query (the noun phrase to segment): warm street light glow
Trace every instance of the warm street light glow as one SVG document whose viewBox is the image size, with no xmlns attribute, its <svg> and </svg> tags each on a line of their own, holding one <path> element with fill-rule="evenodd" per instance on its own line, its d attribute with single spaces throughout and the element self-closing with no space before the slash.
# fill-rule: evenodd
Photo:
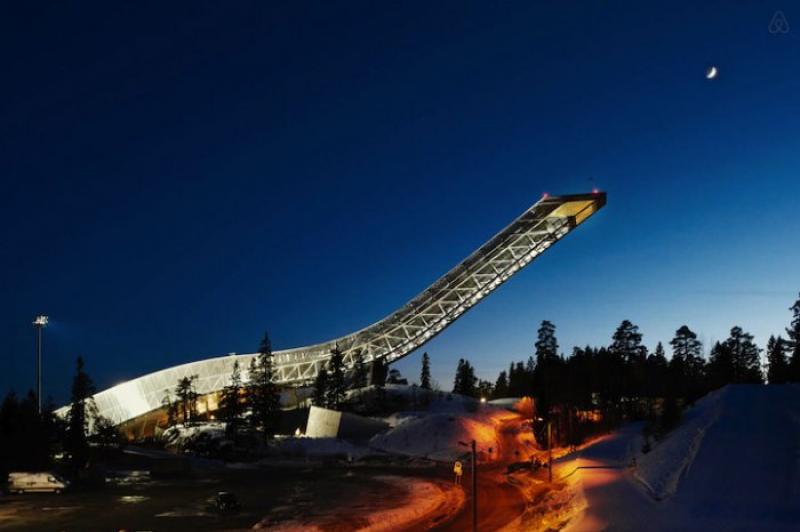
<svg viewBox="0 0 800 532">
<path fill-rule="evenodd" d="M 481 403 L 486 403 L 486 401 L 487 401 L 485 397 L 481 397 L 480 400 Z"/>
<path fill-rule="evenodd" d="M 48 317 L 44 315 L 37 315 L 33 322 L 33 325 L 40 327 L 46 326 L 48 323 Z"/>
</svg>

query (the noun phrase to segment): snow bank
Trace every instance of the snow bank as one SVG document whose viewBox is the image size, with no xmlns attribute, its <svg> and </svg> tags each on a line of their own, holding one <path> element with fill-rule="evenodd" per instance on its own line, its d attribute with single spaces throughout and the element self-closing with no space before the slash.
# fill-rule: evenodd
<svg viewBox="0 0 800 532">
<path fill-rule="evenodd" d="M 709 394 L 684 413 L 681 424 L 647 454 L 639 455 L 634 475 L 648 490 L 653 497 L 660 500 L 672 496 L 676 491 L 680 480 L 690 468 L 708 430 L 718 419 L 722 403 L 722 399 L 727 392 L 727 388 Z"/>
<path fill-rule="evenodd" d="M 201 441 L 209 443 L 214 442 L 219 445 L 227 441 L 225 430 L 225 423 L 217 422 L 208 422 L 200 424 L 186 425 L 181 424 L 170 427 L 164 431 L 161 437 L 165 442 L 166 447 L 181 449 L 191 447 Z"/>
<path fill-rule="evenodd" d="M 522 530 L 534 532 L 542 531 L 563 530 L 581 516 L 587 505 L 582 486 L 577 478 L 573 477 L 564 482 L 552 486 L 536 478 L 528 471 L 518 471 L 507 476 L 507 481 L 522 493 L 526 503 L 525 511 L 516 519 L 502 528 L 500 532 L 516 532 Z"/>
<path fill-rule="evenodd" d="M 487 408 L 473 414 L 454 415 L 447 413 L 435 413 L 416 418 L 404 418 L 402 422 L 387 432 L 374 436 L 369 443 L 370 447 L 387 452 L 442 461 L 452 461 L 470 450 L 459 443 L 475 440 L 479 449 L 483 450 L 479 459 L 484 461 L 493 460 L 498 454 L 500 443 L 497 429 L 503 417 L 497 415 L 494 409 Z"/>
<path fill-rule="evenodd" d="M 437 521 L 456 514 L 464 504 L 465 498 L 463 489 L 448 486 L 444 487 L 442 483 L 438 483 L 405 477 L 383 476 L 375 478 L 383 481 L 402 485 L 404 489 L 408 494 L 407 503 L 401 506 L 373 512 L 365 516 L 369 524 L 363 530 L 377 532 L 397 530 L 416 522 L 419 528 L 429 528 L 418 522 L 436 513 Z"/>
<path fill-rule="evenodd" d="M 363 457 L 369 453 L 369 449 L 335 438 L 288 437 L 276 438 L 274 452 L 282 455 L 298 457 L 312 457 L 335 456 L 349 457 L 355 459 Z"/>
</svg>

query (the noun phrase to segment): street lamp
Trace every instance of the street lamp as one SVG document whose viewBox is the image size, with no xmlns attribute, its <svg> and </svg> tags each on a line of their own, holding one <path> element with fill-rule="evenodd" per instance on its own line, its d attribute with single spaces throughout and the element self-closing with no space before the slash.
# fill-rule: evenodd
<svg viewBox="0 0 800 532">
<path fill-rule="evenodd" d="M 548 479 L 551 484 L 552 482 L 552 423 L 549 418 L 546 423 L 547 437 L 548 459 Z M 535 417 L 534 419 L 539 422 L 543 422 L 546 420 L 542 417 Z M 532 429 L 535 433 L 535 430 L 532 424 Z M 534 432 L 534 439 L 536 437 Z"/>
<path fill-rule="evenodd" d="M 34 318 L 33 324 L 36 331 L 36 389 L 38 412 L 40 415 L 42 412 L 42 378 L 41 374 L 42 370 L 41 354 L 42 338 L 42 330 L 48 323 L 48 317 L 45 315 L 39 315 Z"/>
<path fill-rule="evenodd" d="M 460 440 L 458 443 L 463 446 L 467 447 L 471 447 L 472 469 L 471 467 L 472 493 L 472 528 L 473 532 L 477 532 L 477 457 L 476 440 L 473 439 L 470 445 Z"/>
</svg>

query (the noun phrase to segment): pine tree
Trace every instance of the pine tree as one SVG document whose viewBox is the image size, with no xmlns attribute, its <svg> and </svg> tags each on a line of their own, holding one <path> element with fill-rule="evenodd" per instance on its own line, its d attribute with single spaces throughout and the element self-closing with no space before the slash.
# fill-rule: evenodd
<svg viewBox="0 0 800 532">
<path fill-rule="evenodd" d="M 328 371 L 323 367 L 321 367 L 315 380 L 314 383 L 312 395 L 312 401 L 315 406 L 322 407 L 327 407 L 327 393 Z"/>
<path fill-rule="evenodd" d="M 672 378 L 678 379 L 683 392 L 682 396 L 692 402 L 698 398 L 704 393 L 705 367 L 705 362 L 702 351 L 702 343 L 697 339 L 697 335 L 684 324 L 677 330 L 673 339 L 670 343 L 673 349 L 673 361 L 679 360 L 680 373 Z"/>
<path fill-rule="evenodd" d="M 529 375 L 529 392 L 535 397 L 536 407 L 540 414 L 547 419 L 550 411 L 555 402 L 555 392 L 558 386 L 557 382 L 561 373 L 561 360 L 558 354 L 558 345 L 555 333 L 556 328 L 554 324 L 544 319 L 537 332 L 537 340 L 535 344 L 535 365 L 531 357 L 526 367 L 526 371 Z"/>
<path fill-rule="evenodd" d="M 464 359 L 460 358 L 457 364 L 457 368 L 455 373 L 454 382 L 452 393 L 461 394 L 464 386 L 463 384 L 464 366 Z"/>
<path fill-rule="evenodd" d="M 734 381 L 734 367 L 732 354 L 727 343 L 716 342 L 711 350 L 709 362 L 707 368 L 707 374 L 708 386 L 711 390 L 719 388 Z"/>
<path fill-rule="evenodd" d="M 678 359 L 689 374 L 697 371 L 698 361 L 702 362 L 702 343 L 697 339 L 697 335 L 684 324 L 676 332 L 674 338 L 669 342 L 673 349 L 673 360 Z"/>
<path fill-rule="evenodd" d="M 780 336 L 776 337 L 770 336 L 767 345 L 767 377 L 769 384 L 782 384 L 788 382 L 789 376 L 789 364 L 787 358 L 787 342 Z"/>
<path fill-rule="evenodd" d="M 460 358 L 458 366 L 453 393 L 458 393 L 465 396 L 472 397 L 477 397 L 478 392 L 477 385 L 478 380 L 474 373 L 474 369 L 469 362 Z"/>
<path fill-rule="evenodd" d="M 530 395 L 531 391 L 529 388 L 528 375 L 525 368 L 525 365 L 521 360 L 512 366 L 509 380 L 510 394 L 514 397 L 521 397 L 526 395 Z"/>
<path fill-rule="evenodd" d="M 657 360 L 662 361 L 666 361 L 665 351 L 662 342 L 659 341 L 654 352 L 653 357 Z"/>
<path fill-rule="evenodd" d="M 509 393 L 507 374 L 505 370 L 502 370 L 499 374 L 495 384 L 493 393 L 492 398 L 496 399 L 508 397 L 508 391 Z"/>
<path fill-rule="evenodd" d="M 763 376 L 761 370 L 759 354 L 761 350 L 754 344 L 752 335 L 744 332 L 740 327 L 736 326 L 731 329 L 729 338 L 726 340 L 726 344 L 731 354 L 733 365 L 733 382 L 738 383 L 763 383 Z"/>
<path fill-rule="evenodd" d="M 226 427 L 231 433 L 235 433 L 244 415 L 245 405 L 242 401 L 242 395 L 243 385 L 240 368 L 238 360 L 234 361 L 229 384 L 224 387 L 221 393 L 219 408 L 219 418 L 226 422 Z"/>
<path fill-rule="evenodd" d="M 612 337 L 612 343 L 608 350 L 619 355 L 627 362 L 633 362 L 642 358 L 645 353 L 645 349 L 642 343 L 642 335 L 639 331 L 638 327 L 628 320 L 623 320 Z"/>
<path fill-rule="evenodd" d="M 328 408 L 337 409 L 341 408 L 345 398 L 347 389 L 345 380 L 344 367 L 344 359 L 343 354 L 336 345 L 331 351 L 328 368 L 328 381 L 326 401 Z"/>
<path fill-rule="evenodd" d="M 361 350 L 359 349 L 354 353 L 353 358 L 352 389 L 360 389 L 366 387 L 368 382 L 368 368 L 366 364 Z"/>
<path fill-rule="evenodd" d="M 667 361 L 662 343 L 658 342 L 654 353 L 647 358 L 645 395 L 648 399 L 648 411 L 650 416 L 652 416 L 653 399 L 665 396 L 668 388 L 674 391 L 674 387 L 668 385 L 668 381 L 667 374 L 669 365 Z"/>
<path fill-rule="evenodd" d="M 522 380 L 525 393 L 527 395 L 535 392 L 537 374 L 536 367 L 537 369 L 537 363 L 532 356 L 529 356 L 525 364 L 524 371 L 524 376 Z M 546 364 L 538 366 L 541 370 L 547 365 Z"/>
<path fill-rule="evenodd" d="M 424 352 L 422 358 L 422 364 L 420 378 L 420 386 L 422 389 L 431 390 L 431 385 L 430 360 L 427 352 Z"/>
<path fill-rule="evenodd" d="M 167 414 L 167 425 L 171 427 L 177 424 L 178 414 L 178 405 L 177 401 L 173 401 L 170 393 L 168 392 L 163 398 L 161 403 Z"/>
<path fill-rule="evenodd" d="M 90 377 L 84 370 L 84 362 L 82 357 L 78 357 L 76 363 L 76 373 L 73 379 L 71 394 L 71 402 L 68 417 L 65 448 L 70 455 L 73 466 L 78 470 L 86 464 L 89 454 L 89 445 L 88 441 L 89 429 L 96 414 L 96 409 L 92 396 L 96 390 Z"/>
<path fill-rule="evenodd" d="M 249 420 L 252 426 L 261 430 L 265 440 L 273 435 L 277 429 L 280 413 L 280 390 L 275 382 L 274 367 L 274 356 L 272 352 L 271 342 L 267 333 L 265 333 L 259 347 L 258 353 L 251 361 L 249 372 L 248 391 L 248 401 L 251 412 Z"/>
<path fill-rule="evenodd" d="M 16 470 L 45 470 L 51 468 L 51 458 L 57 437 L 58 422 L 52 414 L 52 405 L 45 405 L 40 415 L 38 408 L 38 400 L 32 390 L 19 401 L 14 392 L 7 393 L 0 407 L 0 471 L 6 472 Z"/>
<path fill-rule="evenodd" d="M 800 382 L 800 296 L 790 309 L 793 315 L 790 327 L 786 330 L 788 338 L 788 348 L 790 349 L 789 372 L 789 378 L 790 382 Z"/>
<path fill-rule="evenodd" d="M 97 415 L 94 420 L 92 429 L 92 433 L 89 437 L 89 441 L 93 444 L 99 445 L 101 447 L 116 447 L 120 445 L 123 440 L 122 434 L 110 419 L 101 415 Z"/>
<path fill-rule="evenodd" d="M 537 334 L 538 338 L 535 344 L 536 366 L 539 366 L 553 360 L 558 357 L 558 344 L 555 335 L 556 326 L 547 320 L 543 320 Z M 534 368 L 533 361 L 530 359 L 527 370 L 532 371 Z"/>
<path fill-rule="evenodd" d="M 622 377 L 622 395 L 628 397 L 641 397 L 644 384 L 647 350 L 642 344 L 642 336 L 638 327 L 628 320 L 624 320 L 616 330 L 612 338 L 612 343 L 609 349 L 612 355 L 621 360 L 623 364 Z"/>
<path fill-rule="evenodd" d="M 187 424 L 192 420 L 196 411 L 196 405 L 197 395 L 194 382 L 198 377 L 198 375 L 191 375 L 179 379 L 175 388 L 175 393 L 182 419 L 182 423 Z"/>
</svg>

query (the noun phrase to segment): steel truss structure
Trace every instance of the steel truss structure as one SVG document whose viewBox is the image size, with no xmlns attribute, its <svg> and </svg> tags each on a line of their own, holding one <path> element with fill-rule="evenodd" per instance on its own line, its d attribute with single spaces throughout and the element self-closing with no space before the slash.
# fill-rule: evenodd
<svg viewBox="0 0 800 532">
<path fill-rule="evenodd" d="M 357 352 L 368 362 L 381 358 L 388 364 L 406 356 L 434 337 L 535 258 L 605 205 L 605 193 L 597 192 L 591 194 L 560 196 L 545 196 L 477 250 L 405 305 L 385 318 L 361 330 L 321 344 L 275 352 L 276 379 L 279 384 L 300 385 L 309 383 L 328 362 L 332 350 L 336 347 L 343 352 L 346 365 L 351 368 Z M 257 354 L 225 356 L 193 362 L 155 372 L 118 385 L 96 394 L 94 398 L 100 414 L 119 424 L 160 408 L 180 378 L 196 375 L 195 385 L 198 394 L 203 395 L 218 391 L 227 385 L 234 362 L 238 361 L 246 381 L 248 364 Z"/>
</svg>

